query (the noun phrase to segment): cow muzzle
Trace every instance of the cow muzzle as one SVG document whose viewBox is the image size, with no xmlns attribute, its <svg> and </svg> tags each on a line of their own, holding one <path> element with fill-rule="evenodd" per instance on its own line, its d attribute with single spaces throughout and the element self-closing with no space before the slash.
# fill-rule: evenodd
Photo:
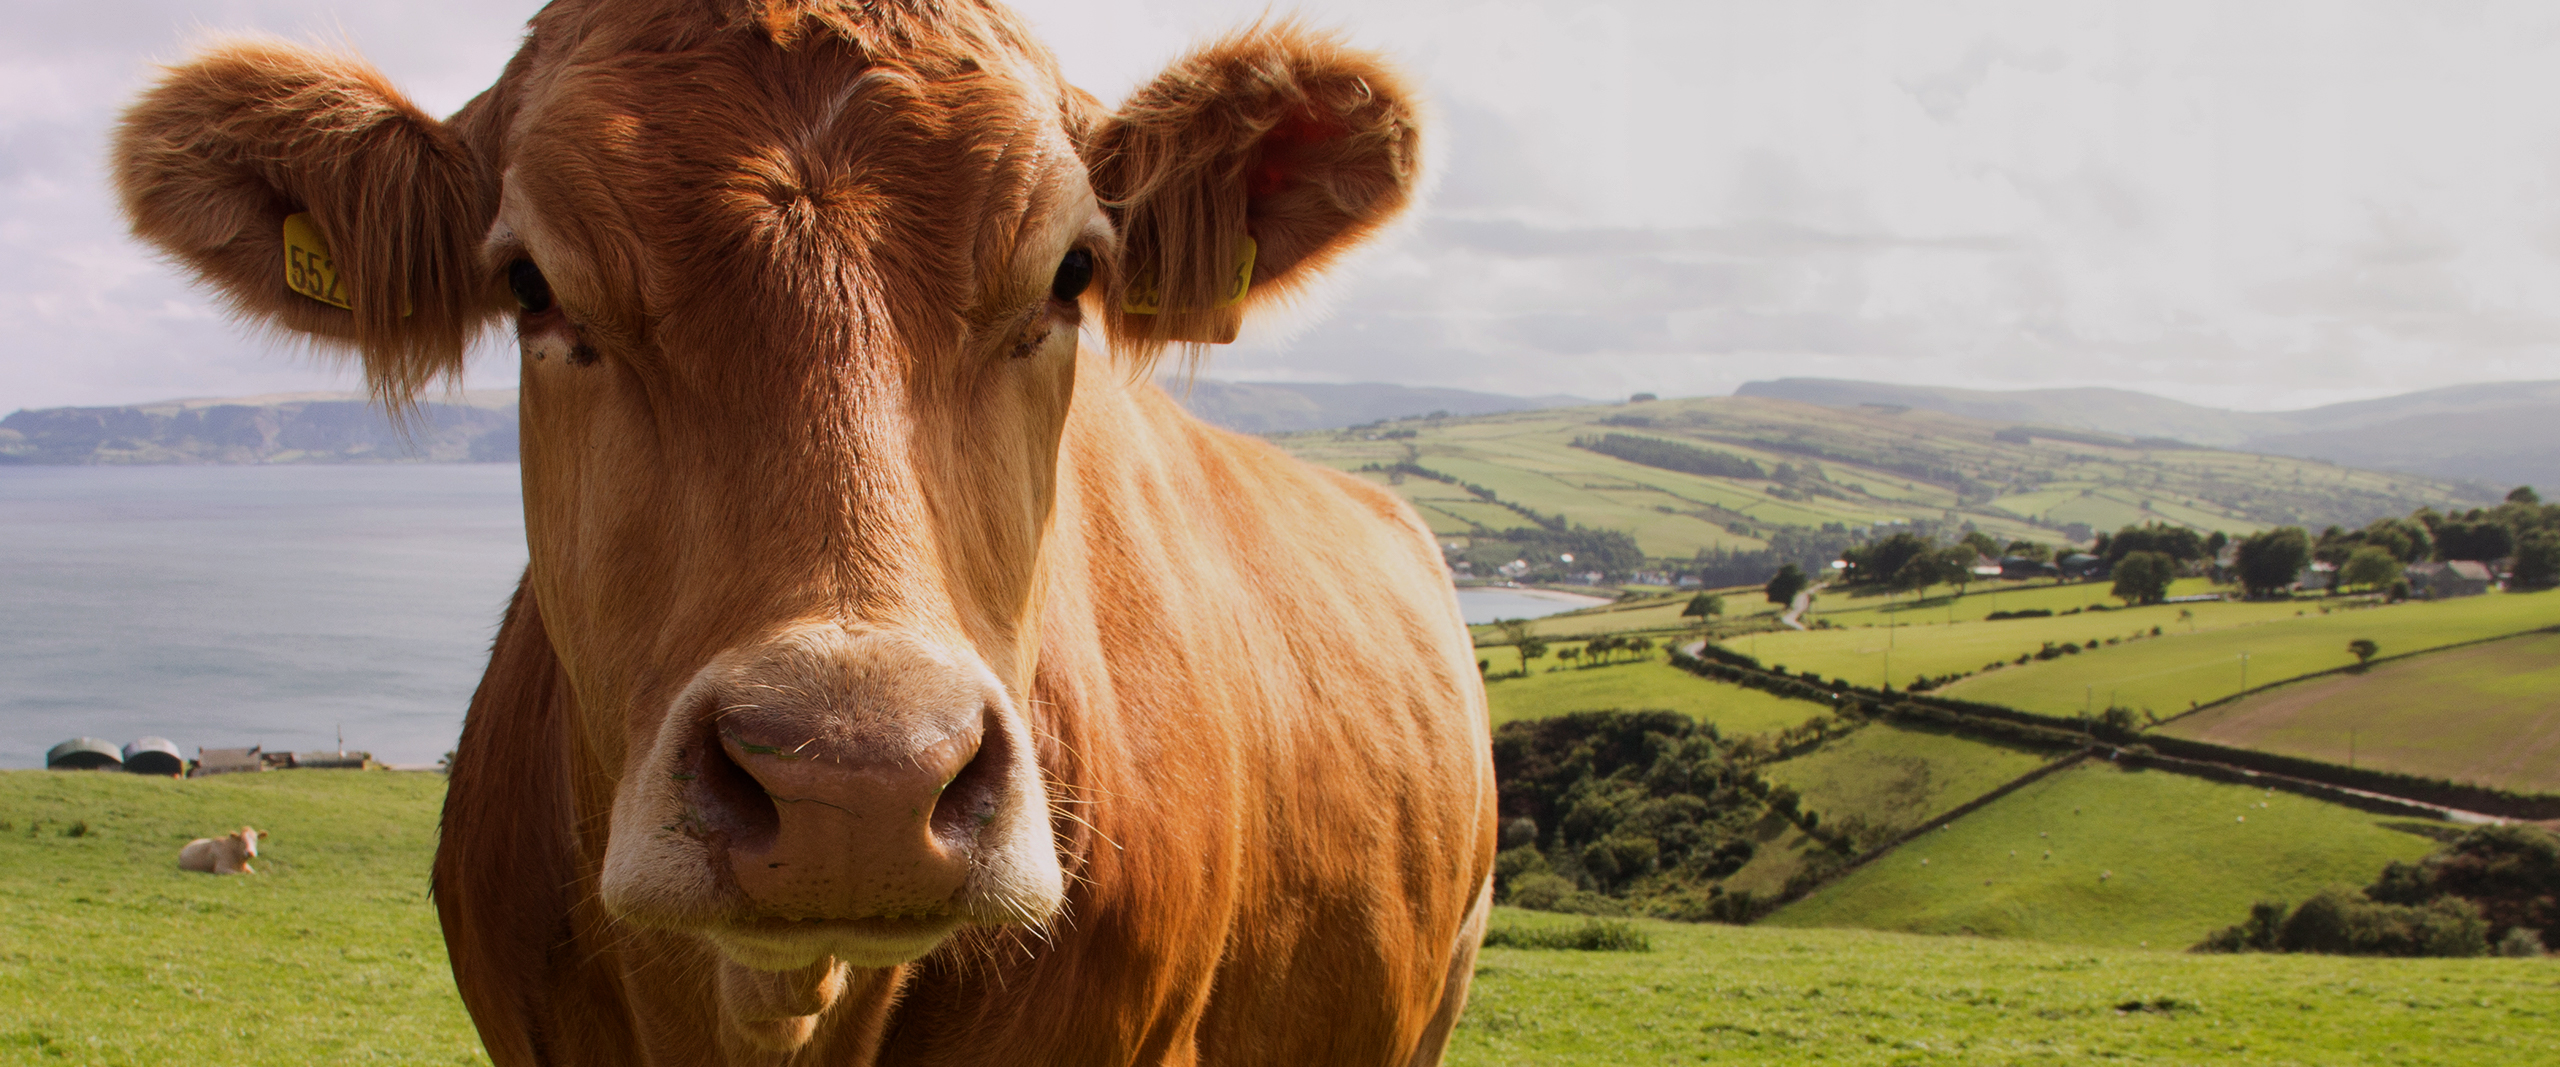
<svg viewBox="0 0 2560 1067">
<path fill-rule="evenodd" d="M 618 788 L 602 883 L 603 903 L 626 921 L 702 934 L 733 963 L 766 972 L 805 968 L 829 957 L 860 967 L 886 966 L 920 957 L 961 925 L 1043 922 L 1060 907 L 1063 881 L 1027 727 L 996 678 L 979 660 L 903 635 L 812 625 L 721 655 L 696 675 L 668 710 L 648 753 Z"/>
</svg>

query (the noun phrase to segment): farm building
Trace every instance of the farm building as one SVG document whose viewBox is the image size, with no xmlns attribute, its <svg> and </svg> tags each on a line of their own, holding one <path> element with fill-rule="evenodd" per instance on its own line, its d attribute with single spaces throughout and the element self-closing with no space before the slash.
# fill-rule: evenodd
<svg viewBox="0 0 2560 1067">
<path fill-rule="evenodd" d="M 78 737 L 58 744 L 47 752 L 46 768 L 58 770 L 75 770 L 122 769 L 122 761 L 119 749 L 110 743 L 96 738 Z"/>
<path fill-rule="evenodd" d="M 2495 577 L 2485 564 L 2475 561 L 2452 561 L 2419 563 L 2408 566 L 2404 572 L 2411 584 L 2412 595 L 2426 599 L 2437 599 L 2484 594 L 2495 582 Z"/>
<path fill-rule="evenodd" d="M 230 773 L 263 772 L 269 768 L 259 745 L 246 748 L 218 749 L 201 749 L 197 766 L 191 776 L 200 777 Z"/>
<path fill-rule="evenodd" d="M 133 773 L 172 777 L 183 776 L 187 769 L 186 761 L 175 744 L 165 738 L 147 735 L 123 747 L 122 760 L 125 769 Z"/>
</svg>

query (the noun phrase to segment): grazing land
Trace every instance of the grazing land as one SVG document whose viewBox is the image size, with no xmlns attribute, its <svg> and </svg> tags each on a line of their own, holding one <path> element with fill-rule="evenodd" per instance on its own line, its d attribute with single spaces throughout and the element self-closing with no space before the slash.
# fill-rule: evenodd
<svg viewBox="0 0 2560 1067">
<path fill-rule="evenodd" d="M 182 781 L 109 773 L 27 771 L 0 773 L 0 1063 L 241 1064 L 488 1063 L 455 992 L 427 886 L 443 777 L 418 773 L 299 770 Z M 251 877 L 179 872 L 175 855 L 188 840 L 238 829 L 244 822 L 269 832 Z"/>
<path fill-rule="evenodd" d="M 1831 710 L 1829 705 L 1781 697 L 1753 689 L 1703 678 L 1670 667 L 1658 652 L 1644 658 L 1596 666 L 1563 666 L 1556 652 L 1575 645 L 1557 645 L 1544 657 L 1530 661 L 1530 673 L 1524 677 L 1505 677 L 1519 662 L 1510 648 L 1481 649 L 1479 657 L 1491 661 L 1495 677 L 1486 685 L 1494 724 L 1586 710 L 1670 709 L 1714 725 L 1722 736 L 1736 737 L 1791 728 Z"/>
<path fill-rule="evenodd" d="M 2153 770 L 2131 772 L 2100 761 L 2056 772 L 1895 850 L 1770 916 L 1770 924 L 1799 927 L 1850 927 L 1930 934 L 1963 934 L 2089 945 L 2181 949 L 2246 915 L 2252 902 L 2271 899 L 2298 901 L 2331 884 L 2365 885 L 2391 860 L 2414 861 L 2431 851 L 2449 824 L 2385 817 L 2302 797 Z"/>
<path fill-rule="evenodd" d="M 1914 521 L 1970 522 L 1998 537 L 2052 542 L 2061 526 L 2081 522 L 2102 530 L 2154 520 L 2237 534 L 2284 523 L 2352 525 L 2477 496 L 2473 487 L 2424 477 L 2353 470 L 2326 463 L 2105 439 L 2069 440 L 2008 434 L 2008 424 L 1919 410 L 1839 409 L 1757 397 L 1715 397 L 1438 419 L 1420 418 L 1274 438 L 1282 447 L 1312 462 L 1365 474 L 1405 496 L 1443 537 L 1477 536 L 1527 524 L 1507 503 L 1590 527 L 1631 532 L 1647 557 L 1689 557 L 1701 549 L 1757 550 L 1774 531 Z M 1614 433 L 1699 449 L 1764 470 L 1764 479 L 1684 473 L 1573 446 L 1573 441 Z M 1455 481 L 1394 473 L 1397 464 L 1412 464 Z M 1457 483 L 1480 485 L 1501 502 L 1488 501 Z"/>
<path fill-rule="evenodd" d="M 1449 1057 L 1457 1065 L 1606 1065 L 1676 1063 L 1801 1063 L 1925 1067 L 2089 1062 L 2406 1067 L 2495 1066 L 2560 1061 L 2560 963 L 2534 959 L 2411 960 L 2263 954 L 2219 956 L 1858 931 L 1745 928 L 1632 920 L 1655 948 L 1643 953 L 1487 948 Z M 1495 926 L 1578 926 L 1580 917 L 1498 909 Z"/>
<path fill-rule="evenodd" d="M 2084 611 L 2076 615 L 1986 621 L 1988 595 L 1975 593 L 1957 601 L 1954 624 L 1947 623 L 1947 606 L 1934 602 L 1892 615 L 1894 623 L 1840 624 L 1841 614 L 1824 615 L 1842 628 L 1736 636 L 1721 643 L 1793 672 L 1811 671 L 1870 687 L 1889 679 L 1899 689 L 1921 678 L 1977 670 L 1996 660 L 2010 665 L 1965 679 L 1945 690 L 1946 695 L 2049 714 L 2074 715 L 2115 705 L 2152 710 L 2162 719 L 2242 690 L 2241 652 L 2248 652 L 2247 685 L 2253 687 L 2355 663 L 2347 642 L 2369 637 L 2389 656 L 2560 624 L 2560 592 L 2505 594 L 2381 605 L 2361 600 L 2222 601 L 2088 612 L 2084 605 L 2102 602 L 2103 585 L 2085 584 L 2001 594 L 2002 610 L 2022 610 L 2009 602 L 2070 595 Z M 2100 648 L 2016 666 L 2016 656 L 2037 652 L 2045 643 L 2091 643 Z"/>
<path fill-rule="evenodd" d="M 1973 739 L 1933 729 L 1878 722 L 1827 742 L 1810 752 L 1762 766 L 1761 772 L 1771 783 L 1793 787 L 1801 796 L 1801 808 L 1818 813 L 1824 826 L 1849 830 L 1866 850 L 1971 801 L 2045 764 L 2050 754 Z M 1784 820 L 1768 820 L 1752 860 L 1724 883 L 1727 890 L 1749 890 L 1764 897 L 1776 893 L 1826 847 Z"/>
<path fill-rule="evenodd" d="M 2534 634 L 2380 663 L 2364 672 L 2321 676 L 2253 695 L 2179 719 L 2160 732 L 2216 743 L 2521 791 L 2560 792 L 2560 634 Z"/>
<path fill-rule="evenodd" d="M 2155 711 L 2162 718 L 2249 688 L 2355 663 L 2347 643 L 2360 638 L 2376 641 L 2387 656 L 2560 625 L 2560 590 L 2405 603 L 2320 613 L 2318 603 L 2293 602 L 2305 614 L 2181 636 L 2164 627 L 2165 636 L 1986 674 L 1955 684 L 1947 695 L 2051 714 L 2075 714 L 2090 706 L 2102 709 L 2112 704 Z M 2098 618 L 2140 623 L 2136 612 Z M 2241 678 L 2241 653 L 2248 653 L 2246 687 Z"/>
</svg>

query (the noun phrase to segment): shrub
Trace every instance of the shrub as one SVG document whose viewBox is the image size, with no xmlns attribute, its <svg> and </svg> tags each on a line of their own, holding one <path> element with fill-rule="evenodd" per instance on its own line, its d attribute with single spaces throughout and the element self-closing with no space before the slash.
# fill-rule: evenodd
<svg viewBox="0 0 2560 1067">
<path fill-rule="evenodd" d="M 2511 928 L 2505 937 L 2498 942 L 2494 949 L 2495 954 L 2502 957 L 2519 958 L 2539 957 L 2544 954 L 2542 939 L 2533 932 L 2520 926 Z"/>
<path fill-rule="evenodd" d="M 1507 902 L 1513 906 L 1535 910 L 1556 910 L 1554 906 L 1577 889 L 1573 883 L 1549 871 L 1541 871 L 1523 875 L 1511 884 Z"/>
<path fill-rule="evenodd" d="M 1498 926 L 1487 930 L 1483 942 L 1486 947 L 1558 950 L 1648 952 L 1653 951 L 1649 937 L 1629 922 L 1594 918 L 1572 928 L 1527 929 L 1518 927 Z"/>
<path fill-rule="evenodd" d="M 2291 952 L 2418 957 L 2466 957 L 2482 955 L 2488 950 L 2487 925 L 2476 904 L 2446 896 L 2415 907 L 2370 901 L 2351 887 L 2333 886 L 2296 908 L 2279 930 L 2278 947 Z"/>
</svg>

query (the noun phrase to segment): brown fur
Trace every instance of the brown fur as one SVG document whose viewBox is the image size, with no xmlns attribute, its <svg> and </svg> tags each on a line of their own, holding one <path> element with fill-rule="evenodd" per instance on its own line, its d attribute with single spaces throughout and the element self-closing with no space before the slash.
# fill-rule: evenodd
<svg viewBox="0 0 2560 1067">
<path fill-rule="evenodd" d="M 1484 917 L 1494 809 L 1482 690 L 1433 539 L 1391 494 L 1195 422 L 1131 370 L 1194 325 L 1117 311 L 1130 278 L 1153 272 L 1178 310 L 1213 292 L 1238 231 L 1263 247 L 1249 305 L 1286 289 L 1389 218 L 1410 197 L 1416 147 L 1411 96 L 1381 61 L 1287 24 L 1249 29 L 1184 58 L 1115 114 L 1070 87 L 1010 13 L 971 3 L 561 2 L 545 10 L 500 83 L 444 125 L 413 114 L 369 70 L 275 45 L 236 46 L 176 72 L 128 115 L 118 172 L 136 227 L 223 288 L 246 314 L 353 344 L 386 393 L 449 370 L 444 346 L 495 314 L 508 261 L 529 256 L 549 279 L 560 310 L 520 317 L 529 570 L 498 639 L 457 754 L 434 883 L 459 986 L 496 1063 L 1417 1064 L 1435 1062 L 1463 999 Z M 995 893 L 1029 923 L 984 918 L 907 964 L 745 971 L 696 930 L 732 920 L 738 889 L 679 836 L 634 860 L 658 793 L 691 724 L 677 699 L 714 661 L 812 627 L 947 650 L 992 673 L 1028 740 L 1064 897 Z M 272 222 L 299 207 L 318 215 L 358 293 L 356 316 L 306 303 L 277 284 Z M 1046 296 L 1067 247 L 1093 251 L 1101 270 L 1081 308 Z M 1096 312 L 1132 362 L 1078 357 L 1079 325 Z"/>
</svg>

